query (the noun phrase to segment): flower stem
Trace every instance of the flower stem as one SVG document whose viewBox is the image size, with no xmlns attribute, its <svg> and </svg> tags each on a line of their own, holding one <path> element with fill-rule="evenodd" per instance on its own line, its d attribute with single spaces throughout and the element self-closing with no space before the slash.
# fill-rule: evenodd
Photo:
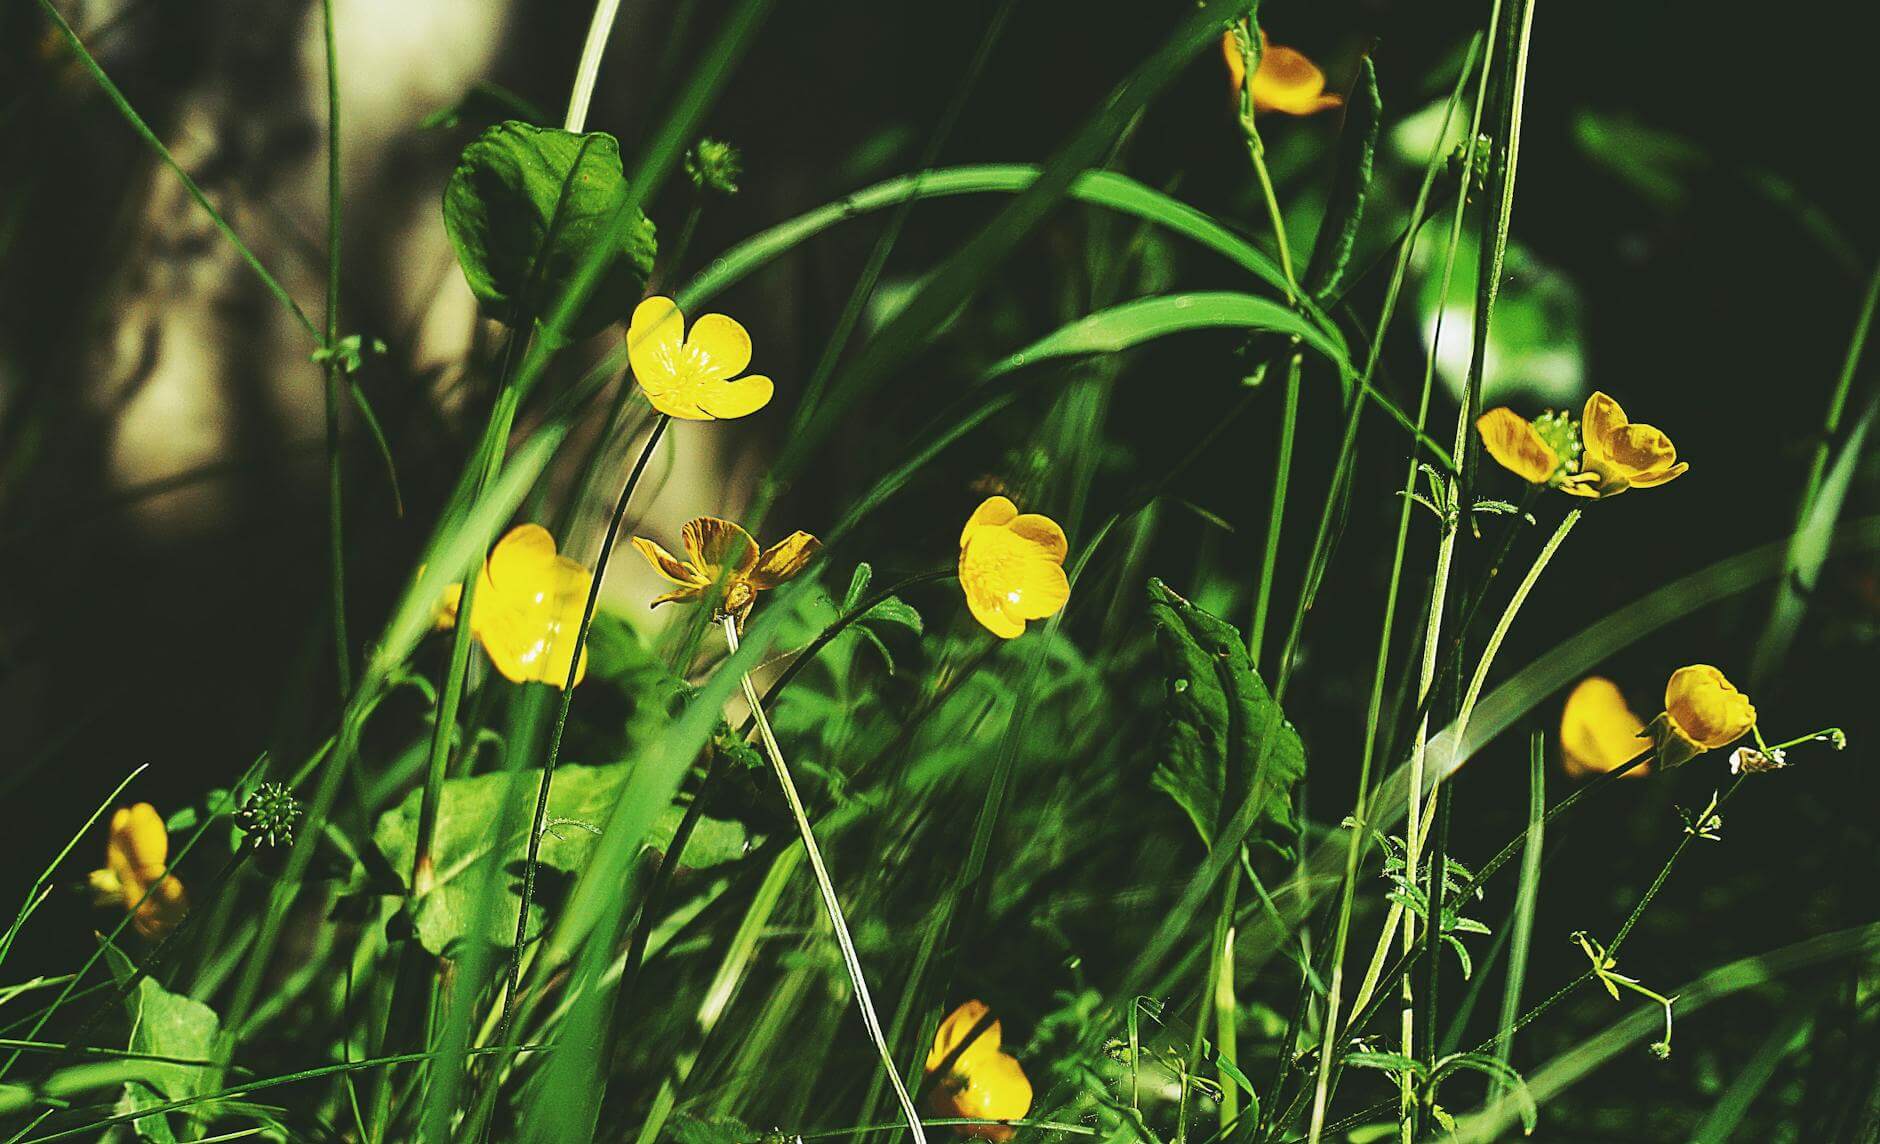
<svg viewBox="0 0 1880 1144">
<path fill-rule="evenodd" d="M 1284 400 L 1269 519 L 1249 636 L 1249 655 L 1257 670 L 1261 657 L 1285 509 L 1300 397 L 1302 354 L 1295 352 L 1289 356 L 1284 393 Z"/>
<path fill-rule="evenodd" d="M 864 1023 L 900 1103 L 914 1140 L 924 1144 L 925 1138 L 918 1110 L 901 1078 L 881 1028 L 858 955 L 848 929 L 839 900 L 803 805 L 749 673 L 741 675 L 742 687 L 763 744 L 798 829 L 847 970 Z M 736 618 L 728 614 L 720 619 L 729 651 L 735 654 L 740 646 Z"/>
<path fill-rule="evenodd" d="M 332 0 L 323 0 L 322 6 L 328 110 L 327 151 L 328 179 L 327 245 L 324 383 L 325 448 L 328 471 L 328 526 L 332 620 L 338 688 L 342 703 L 352 688 L 346 602 L 340 405 L 343 367 L 334 350 L 339 339 L 341 240 L 340 96 Z"/>
<path fill-rule="evenodd" d="M 556 720 L 553 726 L 547 760 L 541 776 L 525 862 L 516 932 L 509 958 L 501 1020 L 494 1041 L 506 1044 L 517 999 L 522 955 L 555 770 L 581 661 L 611 556 L 631 497 L 671 419 L 662 413 L 656 421 L 641 452 L 627 478 L 613 510 L 596 563 L 572 651 L 568 673 L 562 687 Z"/>
<path fill-rule="evenodd" d="M 598 73 L 620 4 L 620 0 L 597 0 L 579 63 L 564 122 L 566 131 L 579 133 L 584 130 Z"/>
</svg>

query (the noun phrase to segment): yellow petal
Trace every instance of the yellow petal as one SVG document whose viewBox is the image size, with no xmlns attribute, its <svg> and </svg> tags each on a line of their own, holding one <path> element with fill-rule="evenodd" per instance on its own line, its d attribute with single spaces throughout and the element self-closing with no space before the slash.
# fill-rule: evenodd
<svg viewBox="0 0 1880 1144">
<path fill-rule="evenodd" d="M 664 603 L 683 602 L 694 602 L 702 598 L 704 588 L 696 587 L 684 587 L 659 595 L 652 600 L 649 606 L 655 608 Z"/>
<path fill-rule="evenodd" d="M 160 940 L 180 923 L 188 909 L 187 895 L 183 886 L 173 875 L 154 883 L 133 917 L 133 926 L 140 935 L 149 940 Z"/>
<path fill-rule="evenodd" d="M 637 306 L 631 318 L 627 338 L 629 361 L 637 381 L 651 400 L 671 391 L 680 379 L 684 332 L 684 317 L 671 298 L 656 296 L 644 300 Z"/>
<path fill-rule="evenodd" d="M 162 818 L 150 803 L 141 802 L 127 809 L 120 809 L 114 816 L 112 826 L 112 846 L 122 854 L 127 865 L 134 871 L 163 868 L 167 862 L 169 842 L 166 828 Z M 134 879 L 122 878 L 128 882 Z"/>
<path fill-rule="evenodd" d="M 965 1084 L 949 1092 L 945 1098 L 953 1116 L 992 1120 L 1008 1120 L 1022 1118 L 1029 1112 L 1033 1098 L 1032 1088 L 1019 1062 L 1012 1056 L 1003 1052 L 995 1052 L 975 1061 L 971 1070 L 965 1073 Z M 997 1142 L 1008 1141 L 1014 1134 L 1009 1126 L 995 1124 L 956 1126 L 961 1136 Z"/>
<path fill-rule="evenodd" d="M 1504 406 L 1485 411 L 1475 423 L 1485 449 L 1497 463 L 1532 484 L 1547 484 L 1560 466 L 1559 456 L 1547 444 L 1531 422 Z"/>
<path fill-rule="evenodd" d="M 1600 391 L 1595 391 L 1584 404 L 1581 421 L 1581 430 L 1585 461 L 1590 465 L 1596 462 L 1602 463 L 1609 458 L 1607 440 L 1627 423 L 1624 411 L 1614 399 Z"/>
<path fill-rule="evenodd" d="M 1669 471 L 1675 463 L 1676 451 L 1669 439 L 1660 429 L 1647 425 L 1634 423 L 1626 425 L 1605 438 L 1604 466 L 1613 470 L 1630 484 L 1643 484 L 1644 480 L 1659 476 Z"/>
<path fill-rule="evenodd" d="M 1061 564 L 1068 555 L 1068 544 L 1062 528 L 1051 518 L 1038 514 L 1026 513 L 1014 517 L 1007 526 L 1013 533 L 1037 546 L 1048 560 Z"/>
<path fill-rule="evenodd" d="M 1016 505 L 1009 499 L 1001 495 L 995 495 L 982 502 L 967 521 L 962 531 L 960 542 L 963 547 L 969 535 L 977 528 L 984 526 L 1004 526 L 1014 520 L 1018 515 Z"/>
<path fill-rule="evenodd" d="M 496 585 L 499 591 L 513 590 L 544 573 L 547 567 L 556 557 L 556 543 L 551 534 L 539 524 L 525 523 L 512 529 L 502 538 L 491 552 L 487 566 L 490 583 Z"/>
<path fill-rule="evenodd" d="M 963 582 L 967 603 L 972 614 L 989 632 L 1002 639 L 1012 639 L 1022 635 L 1025 629 L 1025 621 L 1010 612 L 1008 602 L 1003 595 L 983 585 Z"/>
<path fill-rule="evenodd" d="M 568 681 L 568 672 L 585 599 L 567 605 L 573 592 L 559 593 L 555 606 L 493 608 L 479 631 L 480 639 L 494 666 L 504 677 L 515 683 L 542 682 L 561 689 Z M 578 685 L 585 677 L 588 650 L 584 647 L 574 681 Z"/>
<path fill-rule="evenodd" d="M 691 391 L 676 389 L 658 394 L 647 392 L 649 403 L 658 411 L 676 419 L 695 421 L 705 421 L 714 420 L 713 416 L 699 407 L 696 402 L 683 395 Z"/>
<path fill-rule="evenodd" d="M 709 579 L 701 575 L 694 569 L 681 561 L 655 542 L 638 536 L 630 537 L 632 546 L 644 557 L 657 573 L 670 582 L 689 588 L 694 588 L 709 583 Z"/>
<path fill-rule="evenodd" d="M 1251 93 L 1255 109 L 1303 116 L 1339 106 L 1343 101 L 1339 96 L 1324 94 L 1325 78 L 1323 72 L 1308 57 L 1292 48 L 1268 45 L 1262 52 L 1257 70 L 1251 82 Z"/>
<path fill-rule="evenodd" d="M 746 329 L 736 320 L 721 314 L 707 314 L 696 320 L 683 346 L 692 366 L 699 376 L 718 381 L 725 381 L 737 376 L 749 365 L 752 354 L 752 341 Z"/>
<path fill-rule="evenodd" d="M 1649 745 L 1640 736 L 1645 728 L 1644 722 L 1630 709 L 1618 687 L 1609 679 L 1593 676 L 1582 680 L 1569 694 L 1563 709 L 1559 731 L 1563 765 L 1568 776 L 1577 779 L 1612 771 L 1643 751 Z M 1626 777 L 1647 774 L 1649 763 L 1626 772 Z"/>
<path fill-rule="evenodd" d="M 736 523 L 714 517 L 699 517 L 687 522 L 682 529 L 682 542 L 692 564 L 708 583 L 715 582 L 726 569 L 738 576 L 748 575 L 756 563 L 759 550 L 753 538 Z"/>
<path fill-rule="evenodd" d="M 1726 745 L 1747 733 L 1756 722 L 1756 711 L 1747 696 L 1742 693 L 1713 665 L 1699 664 L 1678 668 L 1666 683 L 1665 713 L 1677 731 L 1702 749 L 1709 750 Z"/>
<path fill-rule="evenodd" d="M 945 1060 L 972 1032 L 990 1010 L 982 1001 L 975 999 L 964 1002 L 953 1010 L 940 1024 L 924 1068 L 930 1072 L 939 1068 Z M 1002 1042 L 1001 1025 L 995 1018 L 960 1054 L 955 1063 L 966 1056 L 968 1052 L 997 1053 Z"/>
<path fill-rule="evenodd" d="M 1680 461 L 1659 472 L 1642 474 L 1632 479 L 1631 484 L 1637 487 L 1644 488 L 1656 487 L 1665 484 L 1686 472 L 1689 468 L 1688 463 Z"/>
<path fill-rule="evenodd" d="M 820 541 L 810 534 L 799 530 L 763 551 L 747 579 L 753 589 L 767 590 L 773 588 L 797 576 L 821 548 Z"/>
<path fill-rule="evenodd" d="M 1058 612 L 1068 601 L 1070 590 L 1066 573 L 1059 564 L 1042 560 L 1036 560 L 1025 563 L 1007 593 L 1008 611 L 1026 620 L 1044 619 Z"/>
<path fill-rule="evenodd" d="M 712 380 L 705 381 L 688 391 L 693 397 L 696 406 L 712 419 L 729 420 L 746 416 L 765 407 L 774 395 L 774 384 L 768 376 L 753 374 L 727 382 Z"/>
</svg>

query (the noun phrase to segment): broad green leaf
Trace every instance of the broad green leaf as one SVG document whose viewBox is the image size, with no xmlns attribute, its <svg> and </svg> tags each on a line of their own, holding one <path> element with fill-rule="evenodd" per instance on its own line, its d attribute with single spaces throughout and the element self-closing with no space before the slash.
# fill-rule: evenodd
<svg viewBox="0 0 1880 1144">
<path fill-rule="evenodd" d="M 1116 352 L 1162 336 L 1196 329 L 1217 328 L 1268 331 L 1297 337 L 1336 365 L 1343 383 L 1348 386 L 1354 375 L 1345 352 L 1316 326 L 1280 302 L 1262 296 L 1233 292 L 1203 292 L 1146 297 L 1082 317 L 992 365 L 984 377 L 989 380 L 1038 362 L 1065 356 Z"/>
<path fill-rule="evenodd" d="M 1315 241 L 1303 284 L 1305 290 L 1322 304 L 1336 293 L 1358 235 L 1370 187 L 1382 110 L 1375 69 L 1368 55 L 1361 60 L 1360 72 L 1346 108 L 1334 178 L 1328 197 L 1326 213 Z"/>
<path fill-rule="evenodd" d="M 194 1000 L 168 991 L 147 975 L 123 999 L 131 1033 L 127 1047 L 131 1052 L 206 1063 L 198 1065 L 151 1061 L 146 1078 L 125 1083 L 122 1111 L 131 1112 L 216 1091 L 222 1086 L 222 1068 L 209 1063 L 218 1058 L 219 1017 L 211 1007 Z M 140 1139 L 165 1144 L 177 1140 L 166 1113 L 132 1123 Z M 119 948 L 107 944 L 104 953 L 111 972 L 120 987 L 135 975 L 135 966 Z"/>
<path fill-rule="evenodd" d="M 474 918 L 478 864 L 496 861 L 511 877 L 505 898 L 509 905 L 485 919 L 483 939 L 500 947 L 513 941 L 522 870 L 526 857 L 529 815 L 508 838 L 491 836 L 506 819 L 505 798 L 535 798 L 541 771 L 533 769 L 517 773 L 494 773 L 446 781 L 441 791 L 435 847 L 435 884 L 412 904 L 412 917 L 420 942 L 433 953 L 442 953 L 455 941 L 467 937 Z M 555 770 L 541 851 L 537 898 L 531 907 L 530 937 L 539 933 L 546 914 L 543 901 L 554 902 L 556 887 L 585 866 L 633 764 L 623 763 L 602 766 L 561 765 Z M 684 853 L 684 870 L 708 869 L 739 858 L 746 851 L 746 833 L 738 823 L 702 817 Z M 414 788 L 398 806 L 382 815 L 372 836 L 395 870 L 408 871 L 412 864 L 422 790 Z M 666 807 L 644 843 L 661 851 L 671 840 L 684 810 L 676 804 Z"/>
<path fill-rule="evenodd" d="M 606 233 L 607 218 L 626 191 L 617 140 L 603 133 L 578 134 L 509 120 L 490 128 L 465 150 L 444 191 L 445 227 L 472 291 L 492 316 L 509 323 L 540 318 L 549 300 L 559 296 L 583 258 Z M 574 337 L 586 336 L 628 317 L 651 270 L 656 246 L 653 223 L 643 217 L 625 236 L 595 292 L 567 330 Z"/>
<path fill-rule="evenodd" d="M 1249 661 L 1244 640 L 1234 627 L 1193 605 L 1156 579 L 1149 580 L 1150 611 L 1167 678 L 1167 727 L 1161 760 L 1152 781 L 1184 808 L 1204 841 L 1211 845 L 1217 828 L 1254 789 L 1255 778 L 1262 784 L 1256 825 L 1263 821 L 1273 828 L 1268 841 L 1284 850 L 1290 847 L 1296 830 L 1290 791 L 1305 772 L 1303 744 Z"/>
</svg>

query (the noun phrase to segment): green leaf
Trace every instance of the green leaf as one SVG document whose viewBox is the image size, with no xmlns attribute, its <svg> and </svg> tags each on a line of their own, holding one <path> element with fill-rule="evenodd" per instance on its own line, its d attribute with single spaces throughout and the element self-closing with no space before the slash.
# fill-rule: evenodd
<svg viewBox="0 0 1880 1144">
<path fill-rule="evenodd" d="M 1399 1053 L 1379 1051 L 1352 1051 L 1343 1056 L 1343 1062 L 1347 1067 L 1365 1068 L 1391 1072 L 1407 1072 L 1421 1077 L 1424 1068 L 1422 1062 Z"/>
<path fill-rule="evenodd" d="M 491 127 L 465 150 L 445 189 L 443 221 L 472 291 L 493 316 L 509 324 L 541 317 L 546 303 L 560 294 L 591 247 L 606 235 L 608 216 L 627 191 L 617 141 L 603 133 L 576 134 L 510 120 Z M 652 268 L 656 244 L 653 224 L 643 217 L 629 229 L 586 307 L 569 325 L 569 334 L 580 338 L 628 317 Z"/>
<path fill-rule="evenodd" d="M 430 890 L 410 904 L 417 935 L 424 948 L 440 955 L 454 942 L 470 936 L 476 907 L 478 866 L 495 860 L 509 876 L 504 907 L 484 917 L 481 938 L 500 947 L 512 942 L 529 827 L 527 815 L 508 838 L 492 837 L 492 831 L 506 819 L 504 799 L 534 799 L 540 778 L 539 768 L 515 773 L 494 773 L 446 781 L 441 791 L 434 848 L 435 882 Z M 633 764 L 623 763 L 602 766 L 561 765 L 555 771 L 541 851 L 537 898 L 531 907 L 530 936 L 538 935 L 562 875 L 572 875 L 584 868 Z M 381 816 L 372 836 L 395 870 L 403 873 L 412 867 L 422 791 L 414 788 L 399 805 Z M 707 869 L 738 859 L 746 850 L 746 834 L 738 823 L 702 817 L 685 851 L 685 870 Z M 675 803 L 667 807 L 645 839 L 647 845 L 662 851 L 674 835 L 685 808 Z"/>
<path fill-rule="evenodd" d="M 923 632 L 923 621 L 916 609 L 898 598 L 891 597 L 882 601 L 870 610 L 863 618 L 864 623 L 888 623 L 906 628 L 918 635 Z"/>
<path fill-rule="evenodd" d="M 213 1009 L 191 998 L 171 993 L 147 975 L 123 999 L 131 1030 L 127 1047 L 131 1052 L 187 1060 L 214 1061 L 218 1058 L 219 1018 Z M 223 1085 L 220 1066 L 151 1062 L 145 1078 L 126 1082 L 123 1111 L 130 1112 L 216 1091 Z M 176 1140 L 166 1113 L 132 1123 L 140 1139 L 166 1144 Z M 115 946 L 106 943 L 104 956 L 119 987 L 136 975 L 136 968 L 128 956 Z M 197 1110 L 207 1114 L 214 1105 L 203 1105 Z"/>
<path fill-rule="evenodd" d="M 1382 110 L 1375 69 L 1369 56 L 1361 58 L 1360 71 L 1346 109 L 1333 183 L 1329 192 L 1326 213 L 1315 241 L 1303 288 L 1322 304 L 1335 294 L 1354 247 L 1358 235 L 1370 187 Z"/>
<path fill-rule="evenodd" d="M 1233 292 L 1198 292 L 1147 297 L 1089 314 L 1014 353 L 991 367 L 984 377 L 989 380 L 1040 361 L 1066 356 L 1116 352 L 1165 335 L 1196 329 L 1221 328 L 1268 331 L 1295 336 L 1337 365 L 1342 382 L 1348 387 L 1354 375 L 1345 351 L 1319 328 L 1282 303 L 1262 296 Z"/>
<path fill-rule="evenodd" d="M 1268 839 L 1285 851 L 1296 833 L 1290 791 L 1305 771 L 1305 755 L 1299 736 L 1250 663 L 1243 638 L 1235 628 L 1179 596 L 1158 579 L 1149 580 L 1150 613 L 1168 680 L 1166 707 L 1168 722 L 1161 762 L 1151 780 L 1185 809 L 1204 841 L 1211 845 L 1217 829 L 1260 782 L 1260 806 L 1253 823 L 1270 823 L 1277 838 Z"/>
</svg>

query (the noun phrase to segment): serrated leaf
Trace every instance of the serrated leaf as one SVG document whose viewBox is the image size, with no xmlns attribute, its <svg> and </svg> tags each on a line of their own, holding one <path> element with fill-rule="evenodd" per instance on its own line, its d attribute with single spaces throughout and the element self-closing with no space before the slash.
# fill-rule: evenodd
<svg viewBox="0 0 1880 1144">
<path fill-rule="evenodd" d="M 501 947 L 513 941 L 532 810 L 540 777 L 539 768 L 516 773 L 494 773 L 446 781 L 441 790 L 434 848 L 435 884 L 411 904 L 411 915 L 419 941 L 429 951 L 441 954 L 454 942 L 474 935 Z M 540 854 L 537 894 L 531 908 L 530 937 L 540 933 L 557 872 L 570 876 L 584 868 L 633 765 L 624 763 L 601 766 L 561 765 L 555 771 Z M 684 870 L 707 869 L 738 859 L 746 850 L 745 828 L 735 822 L 703 817 L 684 852 Z M 402 878 L 412 867 L 422 790 L 414 788 L 400 804 L 380 817 L 373 839 Z M 501 905 L 480 920 L 481 930 L 473 935 L 481 880 L 493 861 L 506 885 Z M 647 845 L 662 851 L 672 838 L 685 809 L 677 804 L 667 807 L 647 836 Z M 510 797 L 527 801 L 521 809 L 505 805 Z M 502 827 L 513 820 L 519 825 L 502 837 Z"/>
<path fill-rule="evenodd" d="M 1453 950 L 1459 960 L 1464 979 L 1468 981 L 1472 976 L 1472 959 L 1467 949 L 1460 940 L 1451 934 L 1445 933 L 1442 938 Z"/>
<path fill-rule="evenodd" d="M 1220 825 L 1248 796 L 1258 775 L 1260 800 L 1254 825 L 1269 825 L 1268 839 L 1281 849 L 1289 848 L 1297 830 L 1291 804 L 1292 789 L 1305 772 L 1303 743 L 1251 664 L 1239 632 L 1233 626 L 1191 604 L 1158 579 L 1149 580 L 1150 611 L 1167 679 L 1166 722 L 1162 759 L 1151 779 L 1186 811 L 1205 843 L 1211 844 Z"/>
<path fill-rule="evenodd" d="M 871 623 L 879 622 L 892 624 L 906 628 L 918 635 L 924 631 L 922 618 L 912 606 L 897 598 L 891 597 L 878 604 L 865 615 L 864 621 Z"/>
<path fill-rule="evenodd" d="M 508 323 L 536 319 L 561 292 L 588 251 L 607 234 L 607 220 L 627 191 L 617 141 L 603 133 L 578 134 L 509 120 L 488 129 L 464 151 L 445 189 L 443 212 L 447 233 L 472 291 L 491 316 Z M 657 246 L 653 224 L 642 215 L 625 234 L 598 286 L 567 332 L 580 338 L 627 317 L 640 298 Z"/>
<path fill-rule="evenodd" d="M 861 601 L 872 578 L 872 568 L 867 562 L 860 562 L 855 567 L 848 588 L 844 594 L 839 611 L 845 614 L 853 610 Z"/>
<path fill-rule="evenodd" d="M 123 998 L 131 1033 L 127 1047 L 131 1052 L 182 1059 L 211 1061 L 218 1058 L 219 1016 L 208 1005 L 168 991 L 147 975 Z M 221 1068 L 151 1062 L 145 1078 L 126 1082 L 122 1104 L 127 1112 L 214 1092 L 222 1086 Z M 176 1141 L 168 1117 L 175 1114 L 152 1115 L 131 1125 L 140 1139 L 165 1144 Z M 107 943 L 103 953 L 113 977 L 120 987 L 134 976 L 137 968 L 121 950 Z M 209 1114 L 215 1106 L 205 1104 L 196 1111 Z"/>
<path fill-rule="evenodd" d="M 1326 213 L 1315 242 L 1303 285 L 1307 292 L 1322 303 L 1334 296 L 1355 245 L 1371 183 L 1382 108 L 1374 66 L 1369 56 L 1361 58 L 1359 74 L 1347 103 L 1339 144 L 1333 184 L 1329 192 Z"/>
</svg>

